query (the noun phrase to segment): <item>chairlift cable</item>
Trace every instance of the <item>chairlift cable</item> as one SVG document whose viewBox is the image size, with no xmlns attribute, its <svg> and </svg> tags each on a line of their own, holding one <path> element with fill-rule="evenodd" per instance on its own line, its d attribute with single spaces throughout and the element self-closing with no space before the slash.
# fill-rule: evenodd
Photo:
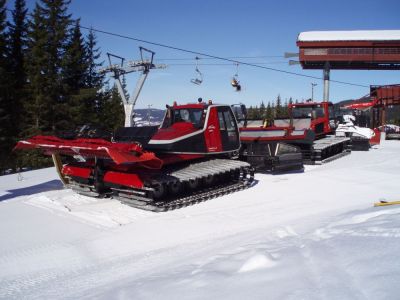
<svg viewBox="0 0 400 300">
<path fill-rule="evenodd" d="M 233 64 L 231 63 L 200 63 L 202 64 L 198 64 L 198 66 L 230 66 Z M 168 66 L 196 66 L 196 64 L 194 63 L 171 63 L 173 64 L 168 64 Z M 262 65 L 277 64 L 287 64 L 286 60 L 285 62 L 257 62 L 256 64 Z"/>
<path fill-rule="evenodd" d="M 160 47 L 193 54 L 203 56 L 207 58 L 211 58 L 240 64 L 257 68 L 273 71 L 291 75 L 320 80 L 324 79 L 321 77 L 303 74 L 298 73 L 279 69 L 268 67 L 255 64 L 218 56 L 196 51 L 168 45 L 156 42 L 149 41 L 133 37 L 115 33 L 93 28 L 88 27 L 81 25 L 81 28 L 94 31 L 100 33 L 113 36 L 144 43 Z M 365 87 L 369 88 L 369 85 L 365 85 L 347 82 L 335 80 L 330 79 L 330 82 L 348 85 L 361 87 Z"/>
<path fill-rule="evenodd" d="M 203 56 L 206 58 L 210 58 L 235 63 L 239 63 L 248 66 L 266 70 L 273 71 L 285 74 L 314 79 L 323 80 L 323 78 L 315 76 L 298 73 L 275 68 L 273 68 L 256 64 L 223 57 L 192 50 L 169 45 L 137 38 L 125 35 L 85 26 L 80 24 L 80 28 L 82 28 L 91 31 L 121 38 L 134 41 L 156 46 L 182 52 Z M 365 85 L 348 82 L 340 81 L 331 79 L 330 82 L 353 86 L 364 87 L 370 87 L 369 85 Z M 7 11 L 13 12 L 13 10 L 6 8 Z M 27 14 L 28 15 L 33 16 L 32 12 Z"/>
<path fill-rule="evenodd" d="M 182 48 L 168 45 L 160 43 L 149 41 L 128 36 L 114 33 L 98 29 L 91 28 L 81 25 L 81 29 L 82 28 L 109 35 L 145 43 L 161 47 L 183 52 L 204 56 L 208 58 L 212 58 L 216 59 L 235 63 L 239 63 L 243 65 L 264 69 L 291 75 L 320 80 L 324 79 L 321 77 L 313 76 L 279 69 L 268 67 L 246 62 L 231 59 L 217 56 L 209 54 Z M 330 82 L 338 83 L 348 85 L 363 87 L 369 87 L 369 85 L 364 85 L 353 83 L 335 80 L 330 79 Z"/>
<path fill-rule="evenodd" d="M 262 56 L 235 56 L 227 57 L 225 58 L 234 59 L 245 59 L 272 58 L 284 58 L 284 56 L 282 55 L 266 55 Z M 159 58 L 156 60 L 168 61 L 172 61 L 176 60 L 179 61 L 183 61 L 185 60 L 190 61 L 194 59 L 192 58 Z M 217 58 L 204 57 L 203 60 L 214 60 Z M 285 62 L 287 63 L 286 60 Z"/>
</svg>

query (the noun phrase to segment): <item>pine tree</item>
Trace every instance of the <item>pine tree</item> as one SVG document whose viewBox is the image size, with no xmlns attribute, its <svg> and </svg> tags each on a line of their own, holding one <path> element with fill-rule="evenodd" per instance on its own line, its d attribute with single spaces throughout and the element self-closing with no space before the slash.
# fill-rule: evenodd
<svg viewBox="0 0 400 300">
<path fill-rule="evenodd" d="M 260 118 L 264 119 L 265 118 L 265 114 L 266 112 L 265 110 L 266 108 L 263 100 L 260 105 L 259 112 L 259 114 Z"/>
<path fill-rule="evenodd" d="M 85 91 L 87 67 L 86 50 L 80 29 L 79 20 L 77 20 L 69 33 L 68 41 L 65 47 L 65 53 L 63 59 L 62 77 L 63 87 L 63 91 L 66 100 L 64 103 L 60 103 L 61 108 L 69 113 L 65 115 L 64 124 L 62 124 L 62 128 L 75 129 L 79 125 L 85 124 L 85 118 L 94 118 L 95 114 L 91 111 L 95 110 L 90 104 L 87 98 L 92 96 Z"/>
<path fill-rule="evenodd" d="M 273 120 L 273 113 L 272 108 L 270 102 L 268 102 L 266 110 L 266 118 L 269 124 L 271 124 Z"/>
<path fill-rule="evenodd" d="M 275 117 L 278 118 L 282 117 L 283 113 L 282 105 L 281 100 L 281 99 L 280 95 L 278 95 L 276 100 L 275 113 Z"/>
<path fill-rule="evenodd" d="M 97 45 L 96 37 L 93 31 L 94 30 L 90 30 L 88 35 L 86 39 L 85 48 L 86 50 L 85 55 L 86 65 L 85 86 L 85 90 L 87 107 L 90 108 L 90 116 L 86 116 L 86 123 L 99 123 L 102 119 L 102 113 L 105 109 L 101 106 L 106 103 L 104 99 L 107 99 L 109 95 L 107 95 L 102 90 L 104 83 L 104 74 L 99 73 L 99 69 L 103 63 L 98 61 L 101 55 L 100 51 Z"/>
<path fill-rule="evenodd" d="M 26 127 L 24 131 L 24 135 L 32 135 L 40 133 L 47 130 L 51 127 L 49 115 L 52 113 L 52 109 L 53 104 L 47 92 L 47 78 L 48 74 L 47 65 L 47 55 L 46 51 L 47 45 L 47 29 L 44 23 L 43 8 L 37 3 L 33 13 L 33 18 L 29 24 L 29 35 L 27 59 L 29 62 L 26 69 L 29 83 L 29 90 L 30 98 L 25 105 L 26 116 Z"/>
<path fill-rule="evenodd" d="M 247 107 L 247 119 L 250 120 L 252 119 L 253 112 L 254 108 L 250 105 L 251 106 Z"/>
<path fill-rule="evenodd" d="M 36 5 L 33 18 L 31 25 L 28 74 L 32 99 L 31 105 L 33 106 L 32 116 L 34 123 L 30 124 L 34 131 L 51 132 L 65 128 L 65 119 L 68 119 L 69 112 L 66 108 L 67 99 L 63 93 L 62 79 L 61 74 L 67 37 L 67 27 L 70 23 L 70 15 L 67 14 L 67 7 L 70 2 L 69 0 L 41 0 L 41 4 Z"/>
<path fill-rule="evenodd" d="M 62 87 L 62 77 L 61 75 L 64 61 L 63 57 L 65 54 L 68 35 L 67 27 L 71 24 L 71 15 L 67 14 L 67 11 L 70 0 L 41 0 L 44 5 L 43 15 L 47 31 L 48 44 L 47 53 L 48 59 L 47 89 L 52 101 L 52 114 L 50 119 L 51 131 L 55 132 L 59 130 L 63 130 L 68 128 L 68 121 L 70 114 L 68 107 L 68 98 L 66 96 Z"/>
<path fill-rule="evenodd" d="M 250 106 L 247 110 L 247 117 L 250 121 L 251 120 L 255 119 L 255 117 L 258 112 L 256 114 L 256 110 L 258 110 L 257 107 Z"/>
<path fill-rule="evenodd" d="M 26 70 L 26 55 L 28 43 L 28 39 L 27 37 L 28 33 L 27 10 L 25 0 L 16 0 L 13 12 L 12 13 L 12 22 L 8 23 L 9 31 L 8 33 L 9 37 L 9 43 L 10 53 L 9 60 L 12 79 L 11 78 L 13 94 L 12 102 L 13 102 L 12 108 L 14 136 L 18 136 L 23 128 L 24 119 L 24 112 L 23 107 L 27 97 L 26 88 L 27 79 Z"/>
<path fill-rule="evenodd" d="M 112 131 L 120 127 L 124 126 L 125 115 L 122 100 L 115 85 L 111 88 L 103 88 L 104 82 L 104 75 L 98 72 L 103 63 L 98 61 L 101 54 L 97 44 L 96 37 L 92 29 L 87 36 L 86 47 L 87 66 L 86 84 L 87 92 L 93 96 L 88 101 L 96 108 L 97 124 L 107 130 Z M 129 96 L 125 89 L 126 85 L 125 77 L 123 77 L 123 85 L 127 98 Z M 93 118 L 92 123 L 96 123 L 96 122 Z"/>
<path fill-rule="evenodd" d="M 277 118 L 275 103 L 273 101 L 271 106 L 272 116 L 272 120 L 276 118 Z"/>
<path fill-rule="evenodd" d="M 280 117 L 284 118 L 287 118 L 288 116 L 288 101 L 286 98 L 283 106 L 282 109 L 282 116 Z"/>
<path fill-rule="evenodd" d="M 87 65 L 85 86 L 89 88 L 94 88 L 98 89 L 103 86 L 104 76 L 97 71 L 102 65 L 102 63 L 97 62 L 101 55 L 100 51 L 97 45 L 96 37 L 92 29 L 91 29 L 86 39 L 86 63 Z"/>
<path fill-rule="evenodd" d="M 71 29 L 69 33 L 69 37 L 65 47 L 65 53 L 63 57 L 63 65 L 62 72 L 64 88 L 67 92 L 74 93 L 85 87 L 85 79 L 87 67 L 86 64 L 86 53 L 84 43 L 80 29 L 80 21 L 76 20 L 74 25 Z"/>
<path fill-rule="evenodd" d="M 7 47 L 6 20 L 6 11 L 5 0 L 0 0 L 0 171 L 10 167 L 9 160 L 10 152 L 13 143 L 12 134 L 13 130 L 12 125 L 12 109 L 10 78 L 10 67 L 8 59 L 9 55 Z"/>
<path fill-rule="evenodd" d="M 249 120 L 253 120 L 257 118 L 256 117 L 258 113 L 258 108 L 257 106 L 253 107 L 254 106 L 250 106 L 250 108 L 248 110 L 248 118 Z"/>
<path fill-rule="evenodd" d="M 67 14 L 67 8 L 70 0 L 40 0 L 36 5 L 33 12 L 33 16 L 29 23 L 27 62 L 26 66 L 29 98 L 25 103 L 24 107 L 25 127 L 23 133 L 24 136 L 39 134 L 53 134 L 58 130 L 62 130 L 66 128 L 66 121 L 70 113 L 66 104 L 68 100 L 63 89 L 62 73 L 63 61 L 67 39 L 67 27 L 70 23 L 70 15 Z M 22 158 L 21 164 L 36 168 L 51 164 L 50 160 L 37 153 L 29 151 Z"/>
<path fill-rule="evenodd" d="M 120 127 L 124 126 L 124 118 L 125 118 L 123 105 L 122 100 L 118 92 L 116 85 L 114 85 L 112 89 L 108 90 L 104 95 L 101 100 L 101 110 L 99 114 L 102 121 L 101 124 L 105 129 L 110 130 L 115 130 Z"/>
<path fill-rule="evenodd" d="M 50 127 L 49 116 L 52 113 L 50 109 L 52 105 L 51 100 L 46 93 L 46 67 L 47 62 L 46 51 L 47 39 L 46 28 L 43 22 L 42 13 L 42 7 L 36 4 L 32 18 L 28 23 L 28 48 L 26 58 L 27 63 L 25 67 L 27 75 L 27 98 L 23 105 L 24 115 L 24 121 L 21 135 L 25 137 L 35 135 L 41 133 Z M 19 166 L 23 166 L 35 168 L 42 167 L 50 164 L 50 160 L 44 157 L 40 152 L 29 151 L 19 152 Z"/>
<path fill-rule="evenodd" d="M 12 70 L 16 83 L 16 88 L 20 88 L 24 86 L 26 82 L 25 61 L 25 57 L 27 49 L 28 37 L 27 38 L 28 32 L 27 11 L 25 0 L 16 0 L 15 3 L 14 9 L 12 13 L 12 22 L 8 23 L 10 40 L 10 63 Z"/>
</svg>

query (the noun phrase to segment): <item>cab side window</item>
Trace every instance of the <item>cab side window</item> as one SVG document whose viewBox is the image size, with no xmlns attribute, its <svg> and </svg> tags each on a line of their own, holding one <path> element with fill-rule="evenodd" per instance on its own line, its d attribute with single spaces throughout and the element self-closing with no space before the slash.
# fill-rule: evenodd
<svg viewBox="0 0 400 300">
<path fill-rule="evenodd" d="M 319 118 L 324 117 L 324 109 L 321 107 L 316 107 L 315 112 L 316 110 L 316 118 Z"/>
<path fill-rule="evenodd" d="M 226 128 L 223 114 L 220 110 L 218 113 L 218 117 L 219 121 L 220 130 L 226 130 Z"/>
<path fill-rule="evenodd" d="M 224 114 L 224 117 L 226 125 L 227 130 L 230 131 L 235 130 L 235 126 L 234 121 L 232 117 L 230 112 L 228 111 L 226 111 L 222 114 Z"/>
</svg>

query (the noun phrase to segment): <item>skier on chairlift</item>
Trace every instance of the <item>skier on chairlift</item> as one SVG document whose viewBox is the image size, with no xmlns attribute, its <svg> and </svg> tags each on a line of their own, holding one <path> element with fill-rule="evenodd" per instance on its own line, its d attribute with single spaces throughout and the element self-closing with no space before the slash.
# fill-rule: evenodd
<svg viewBox="0 0 400 300">
<path fill-rule="evenodd" d="M 238 68 L 239 64 L 237 62 L 236 66 L 237 68 L 236 73 L 232 78 L 231 83 L 232 87 L 234 87 L 235 88 L 237 92 L 241 91 L 241 87 L 240 83 L 238 79 Z"/>
<path fill-rule="evenodd" d="M 237 78 L 233 77 L 231 81 L 231 84 L 238 92 L 241 91 L 241 87 L 240 83 Z"/>
</svg>

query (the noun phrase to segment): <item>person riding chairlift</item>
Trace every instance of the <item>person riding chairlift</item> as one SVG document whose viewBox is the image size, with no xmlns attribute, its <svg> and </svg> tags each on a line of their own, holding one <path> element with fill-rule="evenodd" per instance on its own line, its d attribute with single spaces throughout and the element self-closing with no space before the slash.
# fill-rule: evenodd
<svg viewBox="0 0 400 300">
<path fill-rule="evenodd" d="M 231 81 L 231 85 L 237 90 L 235 91 L 241 91 L 241 86 L 238 80 L 234 77 L 233 77 Z"/>
</svg>

